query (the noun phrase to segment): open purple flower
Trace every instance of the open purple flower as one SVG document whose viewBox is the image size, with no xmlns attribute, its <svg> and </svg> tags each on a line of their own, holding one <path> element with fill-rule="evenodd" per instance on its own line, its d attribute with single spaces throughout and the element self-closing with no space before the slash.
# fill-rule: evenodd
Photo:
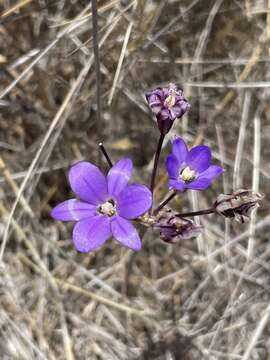
<svg viewBox="0 0 270 360">
<path fill-rule="evenodd" d="M 123 245 L 133 250 L 137 251 L 141 249 L 141 240 L 136 230 L 129 220 L 135 219 L 147 211 L 152 206 L 152 195 L 150 191 L 146 186 L 138 184 L 128 184 L 132 171 L 133 166 L 131 159 L 122 159 L 113 166 L 108 173 L 107 177 L 94 165 L 88 162 L 84 161 L 79 162 L 72 166 L 69 172 L 69 181 L 72 189 L 78 198 L 65 201 L 57 206 L 52 210 L 51 215 L 54 219 L 64 221 L 76 221 L 73 231 L 73 241 L 77 250 L 81 252 L 87 252 L 95 250 L 103 244 L 112 235 L 119 242 Z"/>
<path fill-rule="evenodd" d="M 147 101 L 153 112 L 156 116 L 160 132 L 164 134 L 168 133 L 172 126 L 175 119 L 180 118 L 189 110 L 190 106 L 188 102 L 184 97 L 182 89 L 177 88 L 174 84 L 170 84 L 169 87 L 157 88 L 145 94 Z"/>
<path fill-rule="evenodd" d="M 178 190 L 190 189 L 201 190 L 208 188 L 214 179 L 220 175 L 223 171 L 222 167 L 214 165 L 210 165 L 212 157 L 210 147 L 202 145 L 194 147 L 189 151 L 186 144 L 182 138 L 176 138 L 172 144 L 172 153 L 166 158 L 166 166 L 169 176 L 169 187 Z"/>
</svg>

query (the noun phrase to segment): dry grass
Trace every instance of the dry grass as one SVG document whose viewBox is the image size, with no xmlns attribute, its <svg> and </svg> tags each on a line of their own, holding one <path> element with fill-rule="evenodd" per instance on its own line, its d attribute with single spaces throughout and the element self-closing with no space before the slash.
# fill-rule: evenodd
<svg viewBox="0 0 270 360">
<path fill-rule="evenodd" d="M 269 205 L 269 157 L 270 111 L 269 104 L 270 2 L 266 0 L 156 1 L 137 0 L 131 1 L 110 0 L 98 2 L 98 37 L 101 78 L 100 97 L 97 96 L 91 5 L 89 1 L 59 1 L 4 0 L 0 6 L 0 64 L 1 68 L 0 121 L 0 197 L 1 266 L 0 285 L 0 351 L 2 359 L 104 359 L 109 360 L 146 359 L 225 359 L 260 360 L 269 359 L 270 347 L 269 337 L 270 265 L 269 230 L 270 226 Z M 143 250 L 135 255 L 111 241 L 97 252 L 85 255 L 75 252 L 70 241 L 72 226 L 53 221 L 48 214 L 52 206 L 72 196 L 65 176 L 69 165 L 81 158 L 97 163 L 99 157 L 98 142 L 103 141 L 114 160 L 129 155 L 136 165 L 135 178 L 148 182 L 158 132 L 143 98 L 144 91 L 158 84 L 166 84 L 172 81 L 181 84 L 193 107 L 188 116 L 174 126 L 173 133 L 182 134 L 191 144 L 205 142 L 213 147 L 215 159 L 226 167 L 226 174 L 212 188 L 192 196 L 187 194 L 172 203 L 177 210 L 188 210 L 208 207 L 218 193 L 243 187 L 258 190 L 266 195 L 261 207 L 248 225 L 240 225 L 211 216 L 200 218 L 205 233 L 198 239 L 171 246 L 161 243 L 157 234 L 147 231 L 143 237 Z M 166 175 L 160 171 L 156 195 L 159 200 L 165 195 Z M 97 125 L 99 110 L 102 118 Z M 169 151 L 166 144 L 163 156 Z M 102 158 L 104 171 L 107 163 Z"/>
</svg>

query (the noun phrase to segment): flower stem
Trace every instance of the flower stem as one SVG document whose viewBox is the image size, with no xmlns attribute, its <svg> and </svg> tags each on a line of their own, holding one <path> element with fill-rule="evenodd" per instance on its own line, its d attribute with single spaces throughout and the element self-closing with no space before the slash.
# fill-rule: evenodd
<svg viewBox="0 0 270 360">
<path fill-rule="evenodd" d="M 177 192 L 178 191 L 174 191 L 154 210 L 154 214 L 156 214 L 168 203 L 176 196 Z"/>
<path fill-rule="evenodd" d="M 101 151 L 106 159 L 108 164 L 110 168 L 113 166 L 113 163 L 110 158 L 102 142 L 101 142 L 98 144 Z"/>
<path fill-rule="evenodd" d="M 213 208 L 209 208 L 209 209 L 194 211 L 196 212 L 190 212 L 177 214 L 174 216 L 179 217 L 185 217 L 198 216 L 205 215 L 209 214 L 216 213 L 216 210 Z"/>
<path fill-rule="evenodd" d="M 92 0 L 92 20 L 93 42 L 93 47 L 95 63 L 96 88 L 97 113 L 96 129 L 98 137 L 99 138 L 101 138 L 102 134 L 101 111 L 101 81 L 100 64 L 99 53 L 98 32 L 98 15 L 97 0 Z M 99 156 L 99 162 L 101 165 L 101 156 Z"/>
<path fill-rule="evenodd" d="M 165 135 L 164 134 L 160 134 L 160 137 L 158 142 L 157 149 L 155 155 L 154 163 L 151 178 L 150 189 L 152 193 L 153 193 L 155 185 L 155 180 L 157 172 L 159 160 L 160 155 L 162 146 L 164 139 Z"/>
</svg>

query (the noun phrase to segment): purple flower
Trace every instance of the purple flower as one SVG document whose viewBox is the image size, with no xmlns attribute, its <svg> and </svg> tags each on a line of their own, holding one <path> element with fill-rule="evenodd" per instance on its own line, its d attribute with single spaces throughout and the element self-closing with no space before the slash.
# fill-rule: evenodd
<svg viewBox="0 0 270 360">
<path fill-rule="evenodd" d="M 166 166 L 169 176 L 169 187 L 178 190 L 190 189 L 201 190 L 208 188 L 211 184 L 213 180 L 221 174 L 224 170 L 219 166 L 211 165 L 211 151 L 209 147 L 205 145 L 193 147 L 189 152 L 186 144 L 182 138 L 176 138 L 172 144 L 172 153 L 166 158 Z"/>
<path fill-rule="evenodd" d="M 145 94 L 147 102 L 151 108 L 157 119 L 158 124 L 160 132 L 164 134 L 168 133 L 172 126 L 175 119 L 180 118 L 190 109 L 190 105 L 184 97 L 182 89 L 178 88 L 174 84 L 170 84 L 169 87 L 159 88 L 150 91 Z"/>
<path fill-rule="evenodd" d="M 70 221 L 77 221 L 73 230 L 73 241 L 77 250 L 81 252 L 87 252 L 95 250 L 103 244 L 112 235 L 119 242 L 123 245 L 133 250 L 137 251 L 141 249 L 141 240 L 136 230 L 129 220 L 134 219 L 146 212 L 152 206 L 152 196 L 150 190 L 145 186 L 138 184 L 128 184 L 132 171 L 133 166 L 131 159 L 122 159 L 115 164 L 110 170 L 107 177 L 94 165 L 88 162 L 84 161 L 79 162 L 72 166 L 69 172 L 69 181 L 72 189 L 78 198 L 65 201 L 57 206 L 52 210 L 51 215 L 55 220 Z"/>
</svg>

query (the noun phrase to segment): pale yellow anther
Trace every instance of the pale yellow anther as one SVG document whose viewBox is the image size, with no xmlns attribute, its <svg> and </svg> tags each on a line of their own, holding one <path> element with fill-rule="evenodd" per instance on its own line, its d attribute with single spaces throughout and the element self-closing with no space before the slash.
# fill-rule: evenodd
<svg viewBox="0 0 270 360">
<path fill-rule="evenodd" d="M 169 94 L 165 100 L 164 102 L 168 109 L 169 108 L 173 108 L 171 107 L 175 106 L 176 100 L 176 87 L 172 84 L 170 84 L 169 93 Z"/>
<path fill-rule="evenodd" d="M 175 105 L 176 101 L 176 96 L 175 92 L 172 92 L 165 100 L 164 102 L 167 107 L 167 108 L 171 108 Z"/>
<path fill-rule="evenodd" d="M 191 169 L 187 166 L 188 167 L 184 168 L 180 175 L 181 179 L 185 182 L 188 183 L 192 181 L 196 178 L 196 173 L 195 171 Z"/>
<path fill-rule="evenodd" d="M 106 202 L 100 206 L 99 211 L 102 214 L 106 215 L 111 216 L 115 215 L 116 211 L 115 203 L 114 205 L 112 202 L 108 201 Z"/>
</svg>

